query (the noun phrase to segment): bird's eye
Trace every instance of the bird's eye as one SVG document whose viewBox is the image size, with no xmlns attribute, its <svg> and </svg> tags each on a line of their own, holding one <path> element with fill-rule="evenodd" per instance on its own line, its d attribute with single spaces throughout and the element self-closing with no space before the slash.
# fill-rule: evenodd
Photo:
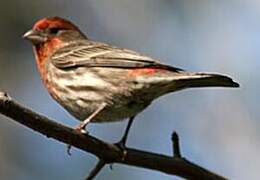
<svg viewBox="0 0 260 180">
<path fill-rule="evenodd" d="M 51 34 L 57 34 L 58 33 L 60 29 L 58 28 L 52 27 L 54 28 L 50 28 L 49 31 Z"/>
</svg>

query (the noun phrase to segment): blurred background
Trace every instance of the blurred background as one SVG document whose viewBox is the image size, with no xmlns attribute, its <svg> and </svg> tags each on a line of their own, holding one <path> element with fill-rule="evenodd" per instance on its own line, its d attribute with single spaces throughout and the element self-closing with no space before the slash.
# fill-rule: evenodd
<svg viewBox="0 0 260 180">
<path fill-rule="evenodd" d="M 259 101 L 258 96 L 260 84 L 260 2 L 256 0 L 220 0 L 216 1 L 198 0 L 98 0 L 60 1 L 56 0 L 22 1 L 16 0 L 0 1 L 0 89 L 4 90 L 21 103 L 38 112 L 69 126 L 74 126 L 79 123 L 51 98 L 43 87 L 36 69 L 34 58 L 30 44 L 21 38 L 22 34 L 32 27 L 34 22 L 45 16 L 59 16 L 67 18 L 75 22 L 91 39 L 107 42 L 122 47 L 133 49 L 158 59 L 165 63 L 191 71 L 206 71 L 217 72 L 229 75 L 241 84 L 241 88 L 237 89 L 212 88 L 208 89 L 194 89 L 182 91 L 165 96 L 157 100 L 146 110 L 137 117 L 132 127 L 128 141 L 127 146 L 170 155 L 172 153 L 170 137 L 173 130 L 177 131 L 181 139 L 181 149 L 184 156 L 188 159 L 217 173 L 232 179 L 259 179 L 260 157 L 259 153 L 260 141 Z M 97 161 L 95 157 L 74 148 L 70 157 L 66 153 L 66 145 L 45 137 L 26 128 L 0 115 L 0 178 L 6 180 L 30 180 L 83 179 L 90 171 Z M 100 180 L 111 179 L 180 179 L 158 172 L 115 164 L 113 172 L 107 166 L 96 178 Z M 88 128 L 91 134 L 110 142 L 118 141 L 124 130 L 127 121 L 109 124 L 91 124 Z"/>
</svg>

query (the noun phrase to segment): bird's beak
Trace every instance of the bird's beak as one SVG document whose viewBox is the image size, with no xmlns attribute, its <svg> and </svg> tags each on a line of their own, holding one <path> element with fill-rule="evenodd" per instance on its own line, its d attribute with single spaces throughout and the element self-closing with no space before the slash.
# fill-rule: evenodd
<svg viewBox="0 0 260 180">
<path fill-rule="evenodd" d="M 30 41 L 35 45 L 42 43 L 45 43 L 43 42 L 47 41 L 47 37 L 46 34 L 40 31 L 36 30 L 30 30 L 24 34 L 23 37 L 25 39 Z"/>
</svg>

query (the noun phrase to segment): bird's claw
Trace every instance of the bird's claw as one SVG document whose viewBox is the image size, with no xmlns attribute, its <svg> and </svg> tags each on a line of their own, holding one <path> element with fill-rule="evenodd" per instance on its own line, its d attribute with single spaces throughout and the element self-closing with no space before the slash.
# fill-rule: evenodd
<svg viewBox="0 0 260 180">
<path fill-rule="evenodd" d="M 127 154 L 126 145 L 125 147 L 125 142 L 124 141 L 120 141 L 114 144 L 121 150 L 123 155 L 122 155 L 121 159 L 123 162 Z"/>
<path fill-rule="evenodd" d="M 80 133 L 84 135 L 88 135 L 90 133 L 85 129 L 86 128 L 80 125 L 76 127 L 75 130 Z M 70 157 L 71 155 L 71 150 L 72 146 L 73 145 L 69 144 L 67 146 L 67 153 Z"/>
<path fill-rule="evenodd" d="M 88 135 L 89 133 L 85 128 L 85 127 L 78 126 L 74 129 L 80 133 L 85 134 L 83 135 Z"/>
</svg>

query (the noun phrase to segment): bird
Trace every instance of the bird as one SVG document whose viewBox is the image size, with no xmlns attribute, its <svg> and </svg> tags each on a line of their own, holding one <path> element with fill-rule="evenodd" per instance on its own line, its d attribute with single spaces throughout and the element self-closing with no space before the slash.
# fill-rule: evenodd
<svg viewBox="0 0 260 180">
<path fill-rule="evenodd" d="M 136 115 L 143 111 L 156 99 L 166 94 L 190 88 L 213 87 L 239 87 L 238 83 L 234 81 L 228 76 L 214 73 L 196 72 L 190 72 L 162 63 L 158 60 L 134 51 L 89 39 L 80 29 L 69 20 L 59 17 L 46 17 L 37 21 L 30 30 L 23 35 L 23 38 L 30 41 L 32 44 L 38 70 L 44 85 L 47 89 L 50 95 L 73 116 L 82 122 L 75 129 L 83 133 L 89 123 L 97 123 L 114 122 L 129 119 L 125 130 L 121 138 L 117 144 L 123 148 L 125 147 L 130 128 Z"/>
</svg>

